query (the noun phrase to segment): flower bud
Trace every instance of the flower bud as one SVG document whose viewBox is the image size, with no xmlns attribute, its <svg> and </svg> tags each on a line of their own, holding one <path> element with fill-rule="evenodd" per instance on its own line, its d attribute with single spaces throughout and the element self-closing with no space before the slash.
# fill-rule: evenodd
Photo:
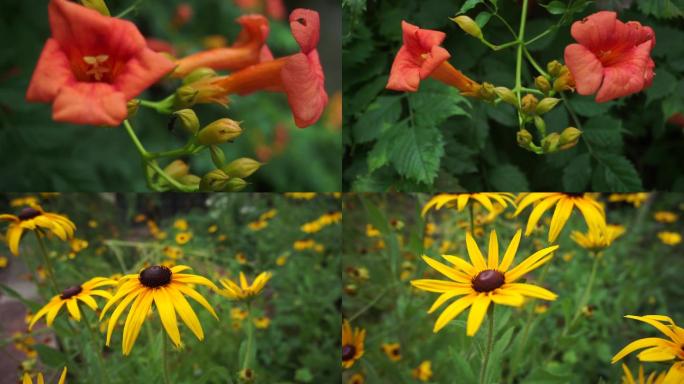
<svg viewBox="0 0 684 384">
<path fill-rule="evenodd" d="M 175 160 L 170 163 L 164 168 L 164 172 L 172 178 L 177 180 L 188 174 L 189 170 L 189 166 L 181 160 Z"/>
<path fill-rule="evenodd" d="M 528 94 L 523 97 L 521 101 L 521 105 L 522 111 L 529 115 L 533 115 L 535 111 L 538 103 L 538 99 L 532 94 Z"/>
<path fill-rule="evenodd" d="M 548 94 L 548 93 L 551 89 L 551 85 L 548 79 L 544 76 L 539 75 L 535 79 L 535 84 L 536 88 L 546 95 Z"/>
<path fill-rule="evenodd" d="M 494 88 L 494 90 L 499 97 L 505 102 L 509 104 L 513 105 L 517 107 L 517 99 L 515 94 L 509 89 L 505 87 L 498 87 Z"/>
<path fill-rule="evenodd" d="M 562 150 L 568 149 L 574 146 L 578 143 L 579 139 L 583 132 L 574 127 L 568 127 L 562 131 L 559 141 L 559 145 Z"/>
<path fill-rule="evenodd" d="M 522 129 L 517 132 L 516 137 L 518 145 L 524 148 L 528 148 L 531 143 L 532 143 L 533 139 L 533 137 L 531 133 L 525 129 Z"/>
<path fill-rule="evenodd" d="M 247 185 L 247 183 L 244 179 L 240 178 L 232 178 L 230 179 L 229 179 L 227 184 L 224 190 L 226 192 L 235 192 L 243 190 Z"/>
<path fill-rule="evenodd" d="M 182 84 L 185 85 L 189 85 L 203 79 L 215 77 L 218 75 L 212 68 L 205 67 L 201 67 L 194 70 L 184 77 Z"/>
<path fill-rule="evenodd" d="M 233 161 L 227 165 L 221 168 L 225 173 L 231 177 L 241 178 L 245 178 L 249 176 L 255 172 L 261 167 L 262 163 L 252 159 L 248 158 L 240 158 Z"/>
<path fill-rule="evenodd" d="M 183 109 L 173 113 L 174 116 L 177 117 L 184 129 L 193 135 L 196 134 L 199 128 L 199 121 L 194 111 L 190 109 Z"/>
<path fill-rule="evenodd" d="M 561 69 L 562 71 L 563 66 L 561 63 L 556 60 L 553 60 L 547 64 L 547 70 L 549 74 L 553 77 L 558 77 L 560 74 Z"/>
<path fill-rule="evenodd" d="M 475 21 L 469 17 L 464 15 L 463 15 L 452 18 L 451 20 L 457 23 L 462 30 L 468 34 L 477 38 L 480 39 L 483 37 L 482 31 Z"/>
<path fill-rule="evenodd" d="M 138 99 L 132 99 L 127 102 L 127 106 L 128 118 L 134 116 L 137 112 L 140 104 L 140 100 Z"/>
<path fill-rule="evenodd" d="M 210 148 L 210 152 L 212 160 L 212 161 L 217 168 L 222 168 L 225 164 L 225 155 L 222 149 L 219 147 L 215 145 L 211 145 Z"/>
<path fill-rule="evenodd" d="M 241 134 L 242 130 L 238 122 L 228 118 L 222 118 L 211 123 L 201 130 L 198 135 L 198 143 L 204 145 L 214 145 L 224 143 L 233 140 Z"/>
<path fill-rule="evenodd" d="M 534 124 L 536 129 L 541 132 L 544 133 L 546 132 L 546 125 L 544 120 L 542 117 L 535 115 L 533 121 L 534 119 Z"/>
<path fill-rule="evenodd" d="M 566 71 L 559 77 L 555 80 L 553 86 L 555 91 L 558 92 L 566 91 L 570 90 L 574 90 L 575 86 L 575 80 L 570 71 Z"/>
<path fill-rule="evenodd" d="M 551 153 L 557 151 L 558 149 L 559 144 L 560 136 L 558 133 L 554 132 L 548 135 L 541 141 L 542 147 L 545 153 Z"/>
<path fill-rule="evenodd" d="M 193 106 L 196 102 L 197 95 L 199 94 L 199 91 L 193 87 L 188 85 L 186 85 L 178 88 L 175 93 L 174 102 L 174 106 L 177 108 L 189 108 Z"/>
<path fill-rule="evenodd" d="M 185 185 L 189 185 L 196 186 L 200 184 L 202 179 L 198 176 L 193 174 L 187 174 L 178 179 L 179 182 Z"/>
<path fill-rule="evenodd" d="M 92 9 L 96 11 L 105 16 L 110 16 L 110 13 L 107 6 L 104 1 L 105 0 L 81 0 L 81 4 L 82 3 L 84 7 Z"/>
<path fill-rule="evenodd" d="M 491 83 L 485 82 L 484 82 L 480 88 L 478 90 L 478 98 L 482 100 L 491 101 L 493 101 L 497 96 L 497 94 L 494 87 Z"/>
<path fill-rule="evenodd" d="M 225 172 L 220 169 L 216 169 L 209 172 L 203 176 L 201 180 L 199 185 L 200 191 L 206 191 L 204 192 L 213 191 L 222 191 L 228 184 L 230 178 Z"/>
<path fill-rule="evenodd" d="M 560 100 L 561 99 L 546 97 L 548 98 L 543 98 L 537 105 L 535 109 L 536 113 L 536 114 L 541 115 L 548 112 L 556 106 Z"/>
</svg>

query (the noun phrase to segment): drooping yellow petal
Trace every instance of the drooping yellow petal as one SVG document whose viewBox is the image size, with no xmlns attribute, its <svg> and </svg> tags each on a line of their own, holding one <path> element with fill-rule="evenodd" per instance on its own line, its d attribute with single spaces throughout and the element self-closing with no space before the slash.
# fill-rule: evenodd
<svg viewBox="0 0 684 384">
<path fill-rule="evenodd" d="M 487 267 L 490 269 L 497 269 L 499 261 L 499 251 L 497 235 L 495 230 L 492 230 L 490 234 L 488 254 Z"/>
<path fill-rule="evenodd" d="M 470 197 L 470 195 L 468 194 L 459 194 L 457 198 L 457 209 L 459 212 L 463 210 L 465 208 Z"/>
<path fill-rule="evenodd" d="M 481 203 L 489 212 L 493 212 L 495 210 L 490 200 L 487 196 L 483 194 L 476 193 L 472 195 L 472 198 Z"/>
<path fill-rule="evenodd" d="M 205 308 L 218 320 L 218 317 L 214 310 L 204 297 L 196 291 L 190 287 L 179 284 L 172 283 L 169 287 L 172 289 L 175 288 L 179 290 L 196 301 Z"/>
<path fill-rule="evenodd" d="M 543 200 L 536 205 L 532 210 L 528 219 L 525 234 L 527 236 L 529 236 L 537 225 L 538 222 L 542 215 L 552 206 L 562 198 L 561 194 L 556 196 L 551 196 Z"/>
<path fill-rule="evenodd" d="M 173 280 L 178 282 L 185 283 L 204 285 L 209 287 L 215 290 L 219 290 L 219 288 L 212 282 L 206 278 L 201 276 L 195 275 L 174 274 L 172 277 Z"/>
<path fill-rule="evenodd" d="M 14 256 L 18 256 L 19 252 L 19 245 L 20 241 L 23 231 L 22 227 L 20 225 L 10 224 L 8 228 L 6 236 L 7 236 L 7 240 L 10 251 Z"/>
<path fill-rule="evenodd" d="M 33 384 L 32 381 L 32 380 L 28 373 L 24 372 L 22 379 L 22 384 Z"/>
<path fill-rule="evenodd" d="M 470 310 L 467 322 L 466 334 L 473 337 L 480 327 L 484 319 L 491 301 L 490 297 L 486 294 L 480 294 L 476 296 L 476 297 L 470 309 Z"/>
<path fill-rule="evenodd" d="M 163 326 L 173 343 L 178 347 L 181 343 L 180 333 L 178 328 L 176 316 L 173 303 L 171 298 L 167 293 L 167 289 L 164 287 L 160 287 L 152 291 L 154 300 Z"/>
<path fill-rule="evenodd" d="M 611 364 L 613 364 L 620 360 L 625 356 L 637 350 L 649 347 L 658 346 L 664 346 L 669 345 L 670 342 L 664 339 L 660 338 L 643 338 L 634 341 L 628 344 L 615 355 L 611 360 Z"/>
<path fill-rule="evenodd" d="M 572 199 L 565 198 L 560 200 L 556 206 L 551 222 L 548 237 L 550 243 L 555 243 L 555 242 L 564 226 L 572 213 L 573 208 L 574 204 Z"/>
<path fill-rule="evenodd" d="M 672 329 L 651 317 L 643 316 L 626 315 L 625 318 L 633 319 L 644 322 L 652 326 L 657 329 L 670 338 L 670 339 L 679 343 L 678 337 Z"/>
<path fill-rule="evenodd" d="M 457 300 L 451 304 L 441 313 L 436 322 L 433 329 L 435 333 L 441 330 L 449 322 L 457 316 L 473 303 L 477 295 L 473 294 L 468 296 L 463 297 Z"/>
<path fill-rule="evenodd" d="M 446 302 L 452 298 L 458 296 L 468 294 L 473 290 L 470 288 L 463 288 L 461 289 L 456 289 L 445 292 L 438 297 L 428 311 L 428 314 L 432 313 Z"/>
<path fill-rule="evenodd" d="M 623 362 L 622 367 L 623 373 L 624 375 L 623 380 L 623 384 L 635 384 L 633 375 L 632 374 L 628 367 Z"/>
<path fill-rule="evenodd" d="M 151 306 L 153 299 L 153 293 L 149 290 L 144 290 L 138 297 L 130 309 L 124 328 L 122 346 L 124 356 L 129 354 L 138 336 L 143 323 L 146 318 Z"/>
<path fill-rule="evenodd" d="M 97 309 L 97 305 L 96 301 L 91 297 L 93 296 L 85 295 L 81 294 L 73 298 L 83 302 L 90 308 L 94 311 Z"/>
<path fill-rule="evenodd" d="M 666 348 L 658 346 L 656 347 L 649 348 L 637 354 L 637 358 L 641 361 L 648 362 L 656 362 L 673 360 L 677 356 L 670 348 Z"/>
<path fill-rule="evenodd" d="M 605 213 L 601 207 L 597 203 L 590 200 L 585 200 L 583 201 L 579 201 L 575 203 L 578 208 L 584 217 L 588 227 L 589 231 L 601 232 L 605 230 L 606 226 L 605 217 Z"/>
<path fill-rule="evenodd" d="M 28 327 L 29 331 L 30 331 L 35 324 L 39 319 L 47 314 L 55 305 L 55 304 L 59 298 L 58 296 L 55 296 L 44 306 L 34 315 L 32 317 Z"/>
<path fill-rule="evenodd" d="M 506 272 L 510 267 L 514 259 L 518 249 L 522 234 L 522 230 L 519 229 L 515 234 L 513 238 L 509 244 L 507 248 L 501 263 L 499 266 L 499 270 L 502 272 Z"/>
<path fill-rule="evenodd" d="M 44 378 L 42 373 L 38 373 L 37 378 L 37 384 L 45 384 Z"/>
<path fill-rule="evenodd" d="M 478 271 L 478 272 L 487 269 L 484 257 L 482 255 L 478 246 L 470 232 L 466 232 L 466 244 L 468 253 L 472 264 Z"/>
<path fill-rule="evenodd" d="M 100 316 L 100 320 L 102 320 L 109 309 L 113 305 L 122 298 L 127 295 L 128 295 L 136 289 L 142 288 L 142 285 L 136 279 L 135 281 L 131 280 L 124 283 L 119 288 L 116 292 L 114 296 L 110 298 L 103 308 Z"/>
<path fill-rule="evenodd" d="M 167 292 L 170 296 L 178 315 L 199 340 L 203 340 L 204 338 L 203 330 L 196 314 L 186 299 L 178 290 L 172 289 L 168 289 Z"/>
<path fill-rule="evenodd" d="M 64 368 L 60 377 L 58 384 L 64 384 L 67 374 L 67 367 L 64 367 Z"/>
<path fill-rule="evenodd" d="M 60 299 L 60 300 L 56 301 L 48 313 L 46 318 L 46 322 L 49 327 L 53 324 L 54 320 L 64 303 L 64 301 Z"/>
</svg>

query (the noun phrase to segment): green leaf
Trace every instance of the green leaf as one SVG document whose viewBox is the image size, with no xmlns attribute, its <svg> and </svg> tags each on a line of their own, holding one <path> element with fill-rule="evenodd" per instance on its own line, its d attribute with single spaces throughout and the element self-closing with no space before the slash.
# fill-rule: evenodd
<svg viewBox="0 0 684 384">
<path fill-rule="evenodd" d="M 307 368 L 301 368 L 296 370 L 295 375 L 295 380 L 299 382 L 301 382 L 308 383 L 313 381 L 314 377 L 310 370 Z"/>
<path fill-rule="evenodd" d="M 468 112 L 463 109 L 462 105 L 470 105 L 468 101 L 455 89 L 451 87 L 445 87 L 440 84 L 432 82 L 428 82 L 421 85 L 420 91 L 409 95 L 409 103 L 414 115 L 415 124 L 421 126 L 436 126 L 442 123 L 450 117 L 459 115 L 464 116 L 469 116 Z"/>
<path fill-rule="evenodd" d="M 594 176 L 592 182 L 592 186 L 595 191 L 608 192 L 634 192 L 643 190 L 642 183 L 636 170 L 630 161 L 621 155 L 606 153 L 595 153 L 596 158 L 599 163 L 598 167 L 594 170 Z"/>
<path fill-rule="evenodd" d="M 444 144 L 442 135 L 438 128 L 434 126 L 425 126 L 410 125 L 398 127 L 394 134 L 390 146 L 390 152 L 389 156 L 396 170 L 402 175 L 413 180 L 427 184 L 432 184 L 439 171 L 440 160 L 444 153 Z"/>
<path fill-rule="evenodd" d="M 650 104 L 652 101 L 660 99 L 672 93 L 674 89 L 677 85 L 677 78 L 667 71 L 663 69 L 659 69 L 654 79 L 652 86 L 647 89 L 646 94 L 647 98 L 646 105 Z"/>
<path fill-rule="evenodd" d="M 593 97 L 575 97 L 570 101 L 573 108 L 577 114 L 583 116 L 587 117 L 591 117 L 606 114 L 615 103 L 614 102 L 598 103 L 593 100 Z"/>
<path fill-rule="evenodd" d="M 34 347 L 38 354 L 42 363 L 51 367 L 62 368 L 66 363 L 67 357 L 60 351 L 43 344 L 36 344 Z"/>
<path fill-rule="evenodd" d="M 619 151 L 622 147 L 622 137 L 621 133 L 622 127 L 621 121 L 606 115 L 590 118 L 585 125 L 582 136 L 593 148 L 598 150 L 602 149 L 614 151 Z"/>
<path fill-rule="evenodd" d="M 553 1 L 552 1 L 546 5 L 540 4 L 542 7 L 546 8 L 548 12 L 554 15 L 559 15 L 564 14 L 567 8 L 566 4 L 561 1 L 555 0 Z"/>
<path fill-rule="evenodd" d="M 387 83 L 388 75 L 376 77 L 372 80 L 368 81 L 361 87 L 353 92 L 354 97 L 349 100 L 349 107 L 344 110 L 344 113 L 348 115 L 354 115 L 363 110 L 370 104 L 385 87 Z"/>
<path fill-rule="evenodd" d="M 523 172 L 515 165 L 508 164 L 495 167 L 487 176 L 489 182 L 496 191 L 528 191 L 530 190 L 527 178 Z"/>
<path fill-rule="evenodd" d="M 576 193 L 585 191 L 591 179 L 591 157 L 587 152 L 572 159 L 564 169 L 563 172 L 563 176 L 562 181 L 565 192 Z"/>
<path fill-rule="evenodd" d="M 400 105 L 401 96 L 381 96 L 371 103 L 364 113 L 353 126 L 354 139 L 360 143 L 368 142 L 376 139 L 399 119 L 401 112 L 401 103 Z"/>
<path fill-rule="evenodd" d="M 684 16 L 684 5 L 681 0 L 637 0 L 638 8 L 647 15 L 651 15 L 657 18 L 667 19 Z"/>
<path fill-rule="evenodd" d="M 475 19 L 476 24 L 482 29 L 483 28 L 484 28 L 489 21 L 492 16 L 491 12 L 483 11 L 478 14 Z"/>
<path fill-rule="evenodd" d="M 466 0 L 457 14 L 462 14 L 467 12 L 479 4 L 483 3 L 483 0 Z"/>
<path fill-rule="evenodd" d="M 378 140 L 368 154 L 367 160 L 367 164 L 369 172 L 373 172 L 378 169 L 386 165 L 389 161 L 388 151 L 390 142 L 387 138 L 391 138 L 391 135 L 385 135 Z M 406 126 L 402 126 L 396 127 L 395 125 L 394 129 L 400 129 Z"/>
</svg>

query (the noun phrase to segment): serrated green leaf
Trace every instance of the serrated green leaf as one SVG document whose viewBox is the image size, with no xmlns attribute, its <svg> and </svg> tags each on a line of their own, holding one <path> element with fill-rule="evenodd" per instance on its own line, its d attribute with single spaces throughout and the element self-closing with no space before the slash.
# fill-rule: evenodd
<svg viewBox="0 0 684 384">
<path fill-rule="evenodd" d="M 420 91 L 409 95 L 409 100 L 413 113 L 415 124 L 421 126 L 438 126 L 451 116 L 469 116 L 468 112 L 463 108 L 470 103 L 458 91 L 451 87 L 445 87 L 440 84 L 430 82 L 421 85 Z"/>
<path fill-rule="evenodd" d="M 592 172 L 591 171 L 591 157 L 587 152 L 572 159 L 564 169 L 562 181 L 565 192 L 576 193 L 585 191 L 590 181 Z"/>
<path fill-rule="evenodd" d="M 368 107 L 365 112 L 352 127 L 355 141 L 362 143 L 368 142 L 376 139 L 399 119 L 401 112 L 401 103 L 400 105 L 401 96 L 380 96 L 372 103 Z"/>
<path fill-rule="evenodd" d="M 483 0 L 466 0 L 464 4 L 462 6 L 457 14 L 462 14 L 467 12 L 472 9 L 479 4 L 483 3 Z"/>
<path fill-rule="evenodd" d="M 657 18 L 667 19 L 684 16 L 684 5 L 681 1 L 669 0 L 638 0 L 637 4 L 640 10 L 647 15 L 651 15 Z"/>
<path fill-rule="evenodd" d="M 349 99 L 348 108 L 344 110 L 344 113 L 350 115 L 354 115 L 363 110 L 368 106 L 385 87 L 387 82 L 388 76 L 379 76 L 367 82 L 357 90 L 353 91 L 354 97 Z"/>
<path fill-rule="evenodd" d="M 578 115 L 586 117 L 590 117 L 602 115 L 609 111 L 610 108 L 615 104 L 614 102 L 598 103 L 593 99 L 593 95 L 589 97 L 576 97 L 572 98 L 570 102 L 573 108 Z"/>
<path fill-rule="evenodd" d="M 636 170 L 630 161 L 621 155 L 606 153 L 596 153 L 596 158 L 599 164 L 595 169 L 592 184 L 593 190 L 601 192 L 633 192 L 642 191 L 643 189 L 641 180 Z"/>
<path fill-rule="evenodd" d="M 595 149 L 599 149 L 615 151 L 619 151 L 622 147 L 622 136 L 621 132 L 622 128 L 621 121 L 606 115 L 591 118 L 584 126 L 582 137 Z"/>
<path fill-rule="evenodd" d="M 489 182 L 496 191 L 509 191 L 513 192 L 522 191 L 529 191 L 529 185 L 526 175 L 517 167 L 510 164 L 501 165 L 494 168 L 488 173 L 487 178 Z"/>
<path fill-rule="evenodd" d="M 426 126 L 406 125 L 395 131 L 389 147 L 389 156 L 396 170 L 403 176 L 422 183 L 431 184 L 437 175 L 439 170 L 441 157 L 444 155 L 444 144 L 442 135 L 438 128 L 433 126 Z"/>
</svg>

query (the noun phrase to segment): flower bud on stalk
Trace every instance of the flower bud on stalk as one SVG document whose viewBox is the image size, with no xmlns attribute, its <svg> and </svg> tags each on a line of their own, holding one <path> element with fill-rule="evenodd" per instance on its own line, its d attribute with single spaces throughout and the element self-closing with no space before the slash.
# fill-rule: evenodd
<svg viewBox="0 0 684 384">
<path fill-rule="evenodd" d="M 197 97 L 199 91 L 193 87 L 188 85 L 179 87 L 176 91 L 174 101 L 174 107 L 179 108 L 189 108 L 195 105 Z"/>
<path fill-rule="evenodd" d="M 164 172 L 173 179 L 178 180 L 189 173 L 189 166 L 181 160 L 175 160 L 170 163 L 164 168 Z"/>
<path fill-rule="evenodd" d="M 546 130 L 546 126 L 545 122 L 543 118 L 539 116 L 534 116 L 534 124 L 536 129 L 543 135 L 545 135 Z"/>
<path fill-rule="evenodd" d="M 140 100 L 138 99 L 133 99 L 127 102 L 127 108 L 128 118 L 133 117 L 137 112 L 140 104 Z"/>
<path fill-rule="evenodd" d="M 478 91 L 478 98 L 488 101 L 493 101 L 497 98 L 497 94 L 494 87 L 491 83 L 485 82 L 484 82 Z"/>
<path fill-rule="evenodd" d="M 457 23 L 462 30 L 468 34 L 479 39 L 483 39 L 483 35 L 481 29 L 473 19 L 465 15 L 461 15 L 450 19 Z"/>
<path fill-rule="evenodd" d="M 174 112 L 174 116 L 175 116 L 179 119 L 181 124 L 185 130 L 194 135 L 196 134 L 199 128 L 199 121 L 194 111 L 190 109 L 183 109 L 178 111 Z"/>
<path fill-rule="evenodd" d="M 556 152 L 558 149 L 559 144 L 560 136 L 558 133 L 554 132 L 544 138 L 541 143 L 543 149 L 545 153 L 549 153 Z"/>
<path fill-rule="evenodd" d="M 249 176 L 255 172 L 261 167 L 262 163 L 250 158 L 240 158 L 233 161 L 227 165 L 221 168 L 225 173 L 231 177 L 241 178 L 245 178 Z"/>
<path fill-rule="evenodd" d="M 557 60 L 553 60 L 547 64 L 547 70 L 549 74 L 553 77 L 559 77 L 564 66 L 559 62 Z"/>
<path fill-rule="evenodd" d="M 187 185 L 196 186 L 200 184 L 201 180 L 202 179 L 198 176 L 193 174 L 187 174 L 178 179 L 179 182 L 185 185 Z"/>
<path fill-rule="evenodd" d="M 214 145 L 224 143 L 232 140 L 236 138 L 241 134 L 242 130 L 238 122 L 228 118 L 222 118 L 211 123 L 205 127 L 199 132 L 197 140 L 198 143 L 204 145 Z"/>
<path fill-rule="evenodd" d="M 574 127 L 568 127 L 562 131 L 559 141 L 559 145 L 561 150 L 569 149 L 577 144 L 581 135 L 582 135 L 582 131 Z"/>
<path fill-rule="evenodd" d="M 184 77 L 182 84 L 185 85 L 189 85 L 196 82 L 204 79 L 216 77 L 217 73 L 213 69 L 206 67 L 202 67 L 194 70 Z"/>
<path fill-rule="evenodd" d="M 536 114 L 540 115 L 544 114 L 548 112 L 556 106 L 560 100 L 561 99 L 555 98 L 543 98 L 537 105 L 535 109 Z"/>
<path fill-rule="evenodd" d="M 551 89 L 551 85 L 548 79 L 544 76 L 539 75 L 535 79 L 535 84 L 536 88 L 546 95 L 548 94 L 548 93 Z"/>
<path fill-rule="evenodd" d="M 522 129 L 517 132 L 516 137 L 518 145 L 523 148 L 529 148 L 529 147 L 533 140 L 533 137 L 531 133 L 525 129 Z"/>
<path fill-rule="evenodd" d="M 203 176 L 201 180 L 199 185 L 200 191 L 212 191 L 216 192 L 219 191 L 223 191 L 228 184 L 230 177 L 223 171 L 219 169 L 216 169 L 209 172 Z"/>
<path fill-rule="evenodd" d="M 528 94 L 523 97 L 521 101 L 521 105 L 522 111 L 529 115 L 533 115 L 535 112 L 538 103 L 538 99 L 533 95 L 532 94 Z"/>
<path fill-rule="evenodd" d="M 494 92 L 505 102 L 509 104 L 513 105 L 517 107 L 517 99 L 515 94 L 509 89 L 505 87 L 498 87 L 494 88 Z"/>
<path fill-rule="evenodd" d="M 240 178 L 232 178 L 230 179 L 229 179 L 227 184 L 224 190 L 226 192 L 235 192 L 243 190 L 247 185 L 247 183 L 244 179 Z"/>
<path fill-rule="evenodd" d="M 574 90 L 575 86 L 575 81 L 573 76 L 571 72 L 565 67 L 561 74 L 554 82 L 553 86 L 555 91 L 558 92 L 566 91 L 570 90 Z"/>
<path fill-rule="evenodd" d="M 222 149 L 219 147 L 215 145 L 211 145 L 210 148 L 210 152 L 212 160 L 212 161 L 217 168 L 222 168 L 225 164 L 225 155 Z"/>
</svg>

